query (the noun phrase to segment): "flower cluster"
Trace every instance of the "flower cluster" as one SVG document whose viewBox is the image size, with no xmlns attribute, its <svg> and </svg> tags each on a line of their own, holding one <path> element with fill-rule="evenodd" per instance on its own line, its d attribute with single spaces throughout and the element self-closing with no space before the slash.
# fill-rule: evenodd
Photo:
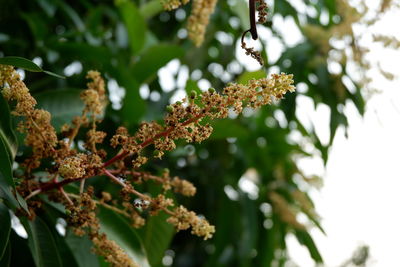
<svg viewBox="0 0 400 267">
<path fill-rule="evenodd" d="M 187 229 L 191 227 L 192 229 L 191 233 L 198 236 L 203 236 L 204 240 L 208 239 L 212 237 L 213 233 L 215 233 L 215 227 L 209 224 L 208 221 L 200 217 L 193 212 L 187 210 L 184 206 L 180 206 L 174 209 L 174 213 L 167 221 L 173 225 L 178 231 Z"/>
<path fill-rule="evenodd" d="M 84 112 L 90 112 L 93 116 L 97 116 L 102 114 L 106 103 L 105 88 L 105 84 L 103 79 L 98 71 L 89 71 L 86 78 L 91 80 L 87 85 L 88 89 L 82 92 L 80 96 L 83 101 L 85 106 Z"/>
<path fill-rule="evenodd" d="M 263 24 L 267 21 L 268 12 L 268 7 L 265 1 L 263 0 L 258 0 L 256 1 L 258 5 L 257 7 L 258 15 L 258 23 Z"/>
<path fill-rule="evenodd" d="M 29 90 L 21 79 L 19 75 L 12 66 L 0 65 L 0 85 L 3 95 L 8 101 L 15 100 L 16 102 L 15 108 L 12 113 L 17 116 L 22 116 L 26 118 L 26 120 L 19 123 L 18 128 L 19 131 L 26 134 L 24 144 L 32 148 L 32 156 L 27 160 L 24 163 L 28 171 L 39 167 L 41 159 L 52 156 L 55 150 L 54 149 L 58 142 L 56 133 L 50 122 L 51 120 L 51 114 L 44 110 L 35 108 L 37 101 L 30 95 Z"/>
<path fill-rule="evenodd" d="M 245 41 L 243 39 L 241 43 L 241 48 L 245 50 L 245 54 L 248 56 L 252 56 L 251 57 L 259 62 L 260 65 L 263 65 L 264 63 L 263 59 L 260 52 L 255 50 L 254 47 L 247 47 L 247 45 Z"/>
<path fill-rule="evenodd" d="M 100 225 L 95 213 L 96 209 L 96 203 L 93 199 L 94 191 L 92 187 L 88 187 L 87 192 L 81 194 L 73 206 L 66 207 L 70 215 L 68 218 L 68 222 L 71 227 L 73 227 L 74 231 L 77 235 L 83 235 L 87 233 L 94 246 L 93 251 L 97 254 L 104 257 L 105 261 L 109 263 L 114 267 L 126 266 L 127 267 L 138 267 L 138 266 L 115 241 L 109 240 L 105 234 L 100 232 Z"/>
<path fill-rule="evenodd" d="M 193 92 L 186 98 L 167 107 L 167 113 L 164 119 L 164 126 L 154 122 L 141 124 L 138 131 L 135 135 L 130 136 L 125 128 L 119 128 L 111 140 L 111 144 L 115 147 L 119 145 L 123 148 L 125 154 L 131 154 L 137 156 L 133 163 L 135 168 L 139 167 L 144 161 L 140 154 L 146 146 L 153 144 L 156 152 L 155 157 L 159 158 L 167 151 L 173 150 L 176 146 L 174 140 L 183 139 L 189 142 L 201 142 L 209 137 L 212 132 L 212 128 L 210 124 L 203 124 L 201 120 L 207 117 L 211 119 L 222 118 L 226 118 L 230 109 L 239 114 L 244 107 L 258 108 L 271 103 L 273 98 L 280 99 L 288 92 L 292 92 L 296 89 L 293 85 L 293 76 L 282 73 L 280 74 L 274 74 L 269 78 L 264 78 L 256 80 L 250 80 L 247 85 L 239 84 L 230 84 L 223 90 L 223 94 L 217 93 L 215 89 L 211 88 L 207 91 L 199 95 Z"/>
<path fill-rule="evenodd" d="M 176 148 L 175 140 L 182 139 L 191 142 L 201 142 L 208 138 L 213 130 L 210 124 L 203 121 L 206 117 L 210 119 L 226 118 L 230 111 L 241 113 L 244 107 L 257 108 L 271 103 L 273 99 L 281 99 L 286 93 L 294 90 L 292 75 L 283 74 L 275 74 L 268 78 L 252 80 L 245 84 L 229 84 L 220 94 L 213 88 L 199 94 L 193 92 L 182 100 L 167 106 L 163 123 L 153 121 L 141 123 L 136 133 L 131 136 L 126 128 L 120 126 L 110 140 L 111 147 L 121 146 L 120 152 L 104 163 L 106 152 L 95 146 L 105 141 L 106 133 L 96 130 L 106 104 L 105 82 L 97 71 L 90 71 L 86 77 L 91 80 L 80 96 L 85 105 L 81 115 L 74 118 L 71 123 L 62 127 L 60 141 L 51 123 L 51 116 L 47 111 L 35 109 L 36 101 L 30 94 L 28 89 L 12 67 L 0 65 L 0 85 L 5 98 L 16 103 L 13 114 L 26 118 L 19 127 L 26 134 L 25 143 L 33 148 L 33 153 L 26 163 L 26 177 L 31 177 L 22 181 L 17 189 L 27 202 L 33 218 L 36 209 L 40 209 L 42 199 L 34 196 L 47 193 L 49 200 L 65 205 L 67 211 L 66 220 L 78 235 L 87 234 L 92 241 L 96 253 L 102 256 L 113 266 L 137 266 L 115 242 L 108 240 L 106 234 L 101 232 L 99 220 L 96 215 L 98 205 L 129 218 L 133 227 L 138 228 L 146 224 L 147 217 L 163 212 L 169 216 L 167 222 L 175 226 L 177 230 L 191 229 L 191 233 L 206 239 L 211 238 L 216 229 L 205 218 L 176 204 L 172 198 L 166 196 L 172 191 L 189 197 L 195 195 L 196 187 L 190 182 L 175 176 L 171 176 L 169 170 L 164 170 L 160 176 L 141 171 L 141 167 L 149 160 L 148 146 L 153 146 L 153 157 L 161 159 L 165 152 Z M 99 191 L 90 186 L 85 186 L 85 179 L 102 175 L 108 177 L 111 181 L 121 187 L 120 194 L 112 196 L 109 192 Z M 134 186 L 148 181 L 153 181 L 160 185 L 160 192 L 152 195 L 147 192 L 139 192 Z M 45 169 L 49 176 L 43 181 L 30 174 L 40 167 L 44 158 L 53 161 L 51 167 Z M 83 151 L 78 151 L 74 142 L 82 128 L 86 128 L 86 140 Z M 79 195 L 67 192 L 64 185 L 80 181 Z"/>
<path fill-rule="evenodd" d="M 189 1 L 190 0 L 160 0 L 162 5 L 165 10 L 172 10 L 176 9 L 182 5 L 186 5 Z"/>
<path fill-rule="evenodd" d="M 214 11 L 217 0 L 194 0 L 192 5 L 192 9 L 190 17 L 189 17 L 187 26 L 189 39 L 193 41 L 194 44 L 198 47 L 203 43 L 206 30 L 209 23 L 209 19 L 211 15 Z"/>
</svg>

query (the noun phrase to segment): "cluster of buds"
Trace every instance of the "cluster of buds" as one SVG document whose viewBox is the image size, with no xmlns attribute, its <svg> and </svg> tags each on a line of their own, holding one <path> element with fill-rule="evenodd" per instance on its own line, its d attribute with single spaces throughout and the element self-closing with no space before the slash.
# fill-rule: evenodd
<svg viewBox="0 0 400 267">
<path fill-rule="evenodd" d="M 202 123 L 202 120 L 207 117 L 211 119 L 223 118 L 227 117 L 230 109 L 239 114 L 244 107 L 258 108 L 271 103 L 273 98 L 280 99 L 288 92 L 292 92 L 296 89 L 293 85 L 293 76 L 282 73 L 280 74 L 274 74 L 269 78 L 264 78 L 256 80 L 250 80 L 246 85 L 240 84 L 230 84 L 224 89 L 222 94 L 217 93 L 215 89 L 211 88 L 207 91 L 199 95 L 195 92 L 192 92 L 189 97 L 183 99 L 167 107 L 167 113 L 164 119 L 164 125 L 154 122 L 141 124 L 137 133 L 130 137 L 128 131 L 124 128 L 120 127 L 112 138 L 111 143 L 113 147 L 120 145 L 124 151 L 125 155 L 131 154 L 136 156 L 134 163 L 134 167 L 139 167 L 144 161 L 140 154 L 145 147 L 153 143 L 156 152 L 155 157 L 161 158 L 165 151 L 173 150 L 176 146 L 174 141 L 178 139 L 183 139 L 189 142 L 201 142 L 209 137 L 212 133 L 212 129 L 211 125 Z M 139 163 L 136 159 L 141 159 Z"/>
<path fill-rule="evenodd" d="M 265 1 L 263 0 L 256 0 L 257 4 L 258 4 L 257 8 L 258 14 L 258 23 L 261 24 L 262 24 L 266 23 L 268 14 L 267 11 L 268 11 L 268 7 Z"/>
<path fill-rule="evenodd" d="M 40 166 L 40 161 L 44 158 L 52 156 L 55 151 L 54 147 L 57 145 L 58 141 L 56 133 L 50 122 L 51 120 L 51 114 L 44 110 L 35 108 L 37 101 L 30 95 L 29 90 L 21 79 L 19 74 L 14 69 L 12 66 L 4 65 L 0 65 L 0 88 L 2 88 L 2 93 L 5 99 L 12 101 L 12 100 L 16 101 L 15 109 L 12 112 L 13 115 L 26 117 L 26 120 L 20 122 L 18 126 L 18 130 L 26 135 L 24 144 L 32 148 L 32 156 L 24 162 L 24 166 L 29 170 L 35 169 Z"/>
<path fill-rule="evenodd" d="M 70 125 L 63 125 L 61 133 L 64 137 L 60 142 L 50 122 L 51 116 L 47 111 L 35 109 L 36 101 L 30 94 L 28 89 L 11 66 L 0 66 L 0 86 L 6 99 L 17 101 L 13 114 L 25 117 L 25 121 L 19 126 L 26 134 L 25 143 L 33 148 L 33 155 L 27 159 L 30 163 L 26 169 L 28 173 L 39 167 L 44 156 L 54 162 L 53 167 L 49 169 L 48 182 L 32 179 L 23 180 L 18 188 L 20 194 L 27 200 L 30 207 L 41 207 L 33 203 L 39 203 L 40 199 L 36 199 L 35 195 L 42 193 L 48 194 L 50 200 L 64 204 L 67 210 L 67 221 L 77 235 L 88 234 L 93 243 L 95 252 L 103 257 L 113 266 L 137 266 L 115 242 L 108 240 L 105 234 L 100 232 L 100 224 L 95 212 L 99 205 L 129 218 L 133 227 L 138 228 L 145 225 L 147 217 L 156 215 L 160 212 L 165 212 L 170 217 L 166 220 L 173 225 L 178 231 L 190 228 L 192 234 L 208 239 L 212 237 L 216 229 L 205 218 L 176 204 L 171 197 L 167 197 L 167 192 L 172 191 L 189 197 L 195 195 L 197 188 L 190 182 L 176 177 L 171 177 L 169 171 L 165 170 L 160 177 L 139 170 L 148 160 L 145 148 L 152 145 L 154 149 L 153 157 L 162 158 L 165 152 L 175 149 L 175 140 L 182 139 L 191 142 L 201 142 L 207 139 L 213 130 L 210 124 L 202 122 L 204 118 L 215 119 L 226 118 L 230 111 L 241 113 L 244 107 L 257 108 L 271 103 L 273 99 L 281 99 L 286 93 L 294 90 L 292 75 L 283 74 L 275 74 L 268 78 L 250 81 L 246 84 L 230 84 L 220 93 L 212 88 L 200 94 L 193 92 L 187 97 L 167 107 L 163 123 L 153 122 L 143 122 L 135 134 L 130 135 L 125 127 L 119 127 L 111 140 L 111 147 L 121 146 L 121 151 L 105 163 L 106 152 L 96 149 L 96 144 L 103 143 L 106 133 L 96 130 L 96 125 L 99 121 L 106 105 L 105 83 L 98 72 L 90 71 L 87 76 L 91 81 L 80 95 L 85 105 L 81 116 L 75 117 Z M 105 175 L 122 188 L 119 196 L 112 196 L 107 192 L 95 192 L 94 188 L 85 186 L 85 180 L 100 175 Z M 134 185 L 153 180 L 161 186 L 162 191 L 154 196 L 137 191 Z M 87 127 L 86 136 L 85 151 L 79 152 L 72 144 L 82 127 Z M 80 194 L 76 195 L 65 191 L 63 186 L 77 181 L 81 181 Z"/>
<path fill-rule="evenodd" d="M 204 42 L 204 38 L 211 14 L 213 13 L 217 2 L 217 0 L 194 0 L 192 5 L 192 9 L 190 17 L 189 17 L 187 26 L 188 34 L 189 39 L 198 47 Z"/>
<path fill-rule="evenodd" d="M 182 5 L 186 5 L 189 1 L 190 0 L 160 0 L 161 3 L 164 9 L 169 11 L 172 10 L 176 9 Z"/>
<path fill-rule="evenodd" d="M 173 214 L 167 221 L 173 225 L 178 231 L 187 229 L 191 227 L 192 228 L 191 233 L 195 235 L 203 237 L 205 240 L 212 237 L 213 233 L 215 233 L 215 227 L 209 224 L 208 221 L 192 212 L 187 210 L 182 205 L 174 209 Z"/>
</svg>

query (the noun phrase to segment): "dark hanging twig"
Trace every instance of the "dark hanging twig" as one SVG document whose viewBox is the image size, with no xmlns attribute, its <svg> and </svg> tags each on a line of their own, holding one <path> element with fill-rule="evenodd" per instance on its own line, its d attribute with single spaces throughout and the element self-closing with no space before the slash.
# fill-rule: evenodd
<svg viewBox="0 0 400 267">
<path fill-rule="evenodd" d="M 262 65 L 264 63 L 262 58 L 260 52 L 254 50 L 254 47 L 247 47 L 244 38 L 246 34 L 246 33 L 250 32 L 253 40 L 257 40 L 258 39 L 258 35 L 256 25 L 256 17 L 255 19 L 256 11 L 256 3 L 258 3 L 257 12 L 258 10 L 258 23 L 265 23 L 266 21 L 267 14 L 266 9 L 267 11 L 267 6 L 264 0 L 249 0 L 249 9 L 250 25 L 250 29 L 245 31 L 242 35 L 241 42 L 241 47 L 246 51 L 245 53 L 255 59 Z"/>
</svg>

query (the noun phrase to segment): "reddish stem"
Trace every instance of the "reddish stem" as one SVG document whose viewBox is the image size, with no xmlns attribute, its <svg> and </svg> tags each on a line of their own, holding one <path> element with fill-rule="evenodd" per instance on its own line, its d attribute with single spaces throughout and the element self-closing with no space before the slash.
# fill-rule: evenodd
<svg viewBox="0 0 400 267">
<path fill-rule="evenodd" d="M 38 189 L 42 192 L 62 187 L 67 184 L 74 182 L 79 181 L 90 178 L 92 177 L 82 177 L 75 179 L 65 179 L 59 182 L 53 182 L 45 183 Z M 110 173 L 112 175 L 109 171 L 105 169 L 108 166 L 119 160 L 120 160 L 129 155 L 129 151 L 125 150 L 118 154 L 103 164 L 102 167 L 103 171 L 98 174 L 105 174 L 110 177 Z M 141 143 L 140 146 L 144 148 L 153 143 L 156 139 L 167 136 L 172 132 L 175 127 L 171 126 L 166 130 L 157 134 Z M 184 126 L 189 125 L 189 124 L 198 120 L 203 117 L 203 114 L 200 114 L 186 121 L 181 125 Z"/>
<path fill-rule="evenodd" d="M 144 148 L 151 144 L 156 140 L 159 138 L 168 136 L 168 134 L 172 132 L 175 127 L 171 126 L 166 130 L 157 134 L 153 137 L 149 138 L 140 144 L 141 148 Z M 119 160 L 123 158 L 129 154 L 129 151 L 124 150 L 119 154 L 118 154 L 103 164 L 103 168 L 104 168 Z M 185 126 L 199 119 L 204 115 L 200 114 L 182 123 L 182 126 Z"/>
</svg>

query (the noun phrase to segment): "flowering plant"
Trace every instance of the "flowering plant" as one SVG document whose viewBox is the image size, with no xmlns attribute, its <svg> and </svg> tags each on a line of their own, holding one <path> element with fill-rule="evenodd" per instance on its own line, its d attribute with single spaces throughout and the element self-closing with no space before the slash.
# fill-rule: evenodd
<svg viewBox="0 0 400 267">
<path fill-rule="evenodd" d="M 99 221 L 96 215 L 96 207 L 100 206 L 125 216 L 130 219 L 132 227 L 141 228 L 146 222 L 145 217 L 157 215 L 161 211 L 169 215 L 167 222 L 175 226 L 177 231 L 191 228 L 191 233 L 206 239 L 211 238 L 215 231 L 215 227 L 192 211 L 188 211 L 184 206 L 175 204 L 173 199 L 166 196 L 169 190 L 188 196 L 193 196 L 196 192 L 195 185 L 176 176 L 172 178 L 166 169 L 160 177 L 140 170 L 148 160 L 146 148 L 153 145 L 153 157 L 161 159 L 165 152 L 176 149 L 175 140 L 183 139 L 187 142 L 201 142 L 208 138 L 212 132 L 210 124 L 201 122 L 206 118 L 213 119 L 226 118 L 230 109 L 240 114 L 244 105 L 255 109 L 271 103 L 273 99 L 280 99 L 288 92 L 294 92 L 292 75 L 281 74 L 257 80 L 250 80 L 247 85 L 229 84 L 220 95 L 213 87 L 199 95 L 194 91 L 187 97 L 167 107 L 163 126 L 155 121 L 141 123 L 136 133 L 130 136 L 126 128 L 120 126 L 110 140 L 110 145 L 115 148 L 120 146 L 120 151 L 114 156 L 107 160 L 105 150 L 97 148 L 98 144 L 102 144 L 106 136 L 105 132 L 96 130 L 106 104 L 106 95 L 105 82 L 98 71 L 88 71 L 87 78 L 91 80 L 87 85 L 87 89 L 81 92 L 80 97 L 84 104 L 82 115 L 74 118 L 70 124 L 63 125 L 60 134 L 63 138 L 60 141 L 51 122 L 51 114 L 47 111 L 35 108 L 37 103 L 13 66 L 0 65 L 0 85 L 5 99 L 16 102 L 12 115 L 23 117 L 18 126 L 19 131 L 25 134 L 25 145 L 32 149 L 31 155 L 21 162 L 23 173 L 15 193 L 23 197 L 28 208 L 16 210 L 32 220 L 42 204 L 41 195 L 46 195 L 50 201 L 62 204 L 65 208 L 67 222 L 77 235 L 87 234 L 93 243 L 95 252 L 104 257 L 106 261 L 115 266 L 138 266 L 115 242 L 108 240 L 106 234 L 101 233 Z M 98 191 L 92 186 L 85 187 L 85 181 L 90 178 L 105 175 L 113 182 L 122 187 L 118 196 L 114 197 L 107 191 Z M 156 196 L 137 191 L 134 186 L 148 181 L 154 181 L 161 185 L 163 191 Z M 72 145 L 81 128 L 86 128 L 86 141 L 81 152 Z M 80 181 L 79 195 L 66 191 L 63 187 Z M 37 171 L 45 160 L 50 162 L 51 167 L 45 168 L 46 174 L 38 178 Z"/>
</svg>

